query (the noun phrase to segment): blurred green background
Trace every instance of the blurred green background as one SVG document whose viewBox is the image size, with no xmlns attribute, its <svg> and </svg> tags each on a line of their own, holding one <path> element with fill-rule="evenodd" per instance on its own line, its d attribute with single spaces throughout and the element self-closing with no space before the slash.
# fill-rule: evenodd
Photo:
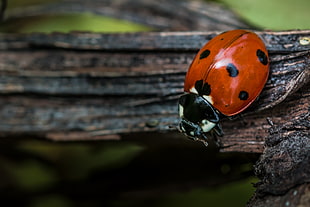
<svg viewBox="0 0 310 207">
<path fill-rule="evenodd" d="M 254 27 L 271 30 L 310 29 L 310 11 L 310 0 L 259 0 L 211 0 L 227 7 L 238 15 L 246 22 Z M 24 17 L 13 22 L 5 22 L 0 28 L 0 32 L 49 32 L 58 31 L 62 32 L 77 31 L 110 32 L 122 32 L 145 31 L 150 31 L 152 28 L 134 23 L 124 20 L 109 18 L 89 13 L 85 13 L 81 14 L 47 15 L 43 16 L 29 17 Z M 56 2 L 61 2 L 61 0 L 9 0 L 7 11 L 25 6 L 34 5 L 38 5 L 43 3 Z"/>
<path fill-rule="evenodd" d="M 247 22 L 262 29 L 275 30 L 285 30 L 306 29 L 310 29 L 310 20 L 309 22 L 310 14 L 309 10 L 310 8 L 310 1 L 306 0 L 258 0 L 219 0 L 219 2 L 222 2 L 243 18 Z"/>
<path fill-rule="evenodd" d="M 244 206 L 254 191 L 252 184 L 258 181 L 253 176 L 252 167 L 259 155 L 254 155 L 227 153 L 218 153 L 216 149 L 211 147 L 207 149 L 199 144 L 181 138 L 169 140 L 167 144 L 157 146 L 148 143 L 132 142 L 128 141 L 57 143 L 29 138 L 13 140 L 0 139 L 0 197 L 2 204 L 7 203 L 22 206 L 32 207 L 111 206 L 143 206 L 184 207 L 191 206 L 195 207 L 206 206 Z M 218 0 L 217 2 L 226 6 L 239 15 L 246 22 L 258 28 L 274 30 L 299 29 L 310 29 L 310 0 Z M 152 31 L 152 28 L 127 21 L 88 13 L 72 14 L 52 15 L 25 17 L 5 22 L 0 25 L 0 32 L 19 32 L 23 33 L 38 32 L 68 32 L 72 31 L 117 32 Z M 9 0 L 8 11 L 26 6 L 56 1 L 48 0 Z M 154 139 L 161 138 L 164 143 L 163 135 L 153 134 Z M 179 145 L 178 142 L 187 142 Z"/>
</svg>

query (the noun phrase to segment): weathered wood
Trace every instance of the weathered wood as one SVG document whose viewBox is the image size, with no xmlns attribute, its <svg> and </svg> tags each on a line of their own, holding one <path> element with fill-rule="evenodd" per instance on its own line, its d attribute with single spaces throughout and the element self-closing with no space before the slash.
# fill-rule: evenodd
<svg viewBox="0 0 310 207">
<path fill-rule="evenodd" d="M 278 206 L 282 206 L 305 207 L 309 206 L 310 202 L 310 185 L 309 183 L 305 183 L 305 184 L 297 186 L 296 186 L 291 189 L 284 195 L 266 195 L 263 197 L 259 197 L 256 195 L 250 200 L 247 206 L 249 207 L 253 207 L 253 206 L 257 207 Z"/>
<path fill-rule="evenodd" d="M 287 99 L 280 105 L 284 105 L 284 109 L 278 106 L 271 111 L 271 114 L 274 114 L 274 110 L 281 110 L 279 118 L 273 116 L 269 121 L 271 127 L 265 140 L 265 149 L 259 160 L 255 166 L 255 172 L 261 181 L 256 184 L 257 191 L 247 206 L 255 207 L 266 206 L 309 206 L 310 202 L 309 184 L 310 180 L 310 138 L 309 134 L 310 124 L 310 104 L 309 106 L 310 93 L 309 84 L 308 84 L 302 89 Z"/>
<path fill-rule="evenodd" d="M 299 120 L 290 120 L 280 126 L 274 126 L 271 131 L 270 136 L 266 140 L 267 147 L 264 153 L 256 164 L 256 173 L 262 181 L 257 184 L 257 193 L 261 194 L 270 193 L 277 195 L 286 193 L 290 189 L 297 185 L 303 184 L 310 181 L 310 143 L 309 130 L 310 122 L 309 113 L 307 114 L 301 114 L 301 116 L 308 116 L 302 123 L 293 123 Z M 299 127 L 298 131 L 293 127 Z M 307 105 L 309 109 L 309 102 L 308 102 Z"/>
<path fill-rule="evenodd" d="M 27 134 L 58 140 L 121 139 L 120 134 L 147 131 L 168 131 L 172 129 L 168 126 L 176 126 L 178 122 L 177 111 L 177 98 L 182 92 L 184 76 L 189 64 L 197 51 L 203 44 L 219 32 L 162 32 L 158 33 L 106 34 L 71 33 L 67 34 L 58 33 L 49 35 L 42 34 L 20 35 L 1 35 L 0 47 L 1 93 L 3 97 L 0 101 L 2 122 L 0 128 L 2 136 L 11 136 Z M 258 101 L 243 114 L 241 119 L 223 121 L 225 136 L 219 139 L 224 151 L 262 152 L 265 137 L 269 134 L 268 130 L 271 126 L 267 123 L 267 117 L 273 120 L 275 124 L 284 124 L 287 120 L 286 116 L 292 120 L 304 120 L 309 112 L 309 83 L 309 45 L 304 45 L 300 43 L 302 39 L 310 36 L 310 31 L 288 31 L 286 32 L 257 32 L 266 43 L 271 59 L 271 73 L 268 81 Z M 295 93 L 301 86 L 305 86 Z"/>
</svg>

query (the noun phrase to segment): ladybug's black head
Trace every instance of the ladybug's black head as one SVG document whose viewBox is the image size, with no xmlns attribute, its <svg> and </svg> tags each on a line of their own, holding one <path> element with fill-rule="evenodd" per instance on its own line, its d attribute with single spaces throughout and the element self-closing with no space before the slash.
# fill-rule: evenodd
<svg viewBox="0 0 310 207">
<path fill-rule="evenodd" d="M 181 118 L 180 126 L 180 130 L 187 136 L 194 139 L 199 139 L 203 138 L 206 139 L 205 133 L 211 131 L 215 127 L 220 129 L 218 124 L 220 120 L 218 112 L 214 108 L 207 100 L 197 94 L 192 93 L 188 93 L 181 96 L 179 100 L 179 114 Z M 221 129 L 217 134 L 222 135 Z"/>
</svg>

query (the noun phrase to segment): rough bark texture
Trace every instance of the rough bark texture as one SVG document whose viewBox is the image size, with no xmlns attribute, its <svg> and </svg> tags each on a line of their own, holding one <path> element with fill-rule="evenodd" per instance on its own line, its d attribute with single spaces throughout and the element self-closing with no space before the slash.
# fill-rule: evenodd
<svg viewBox="0 0 310 207">
<path fill-rule="evenodd" d="M 304 207 L 308 207 L 310 203 L 310 184 L 308 183 L 307 183 L 302 185 L 296 186 L 292 188 L 284 195 L 266 195 L 263 197 L 259 197 L 255 195 L 248 204 L 248 206 L 262 207 L 277 206 L 283 206 Z"/>
<path fill-rule="evenodd" d="M 120 134 L 126 133 L 152 131 L 166 131 L 173 130 L 168 126 L 176 126 L 178 122 L 177 111 L 177 98 L 182 93 L 183 81 L 187 68 L 198 49 L 219 32 L 181 32 L 173 33 L 162 32 L 158 33 L 110 34 L 100 34 L 78 33 L 62 34 L 2 35 L 0 45 L 2 51 L 0 55 L 1 65 L 1 92 L 2 96 L 0 113 L 3 118 L 0 127 L 2 136 L 12 136 L 26 134 L 57 140 L 113 139 L 120 139 Z M 225 136 L 219 139 L 224 151 L 262 152 L 265 138 L 269 134 L 268 130 L 271 126 L 266 119 L 269 117 L 276 125 L 288 125 L 287 120 L 296 120 L 293 124 L 292 130 L 301 133 L 308 133 L 309 126 L 299 126 L 298 123 L 308 123 L 309 105 L 309 45 L 300 45 L 300 40 L 310 35 L 310 31 L 290 31 L 286 32 L 257 32 L 264 40 L 270 54 L 271 64 L 271 72 L 267 83 L 259 99 L 239 119 L 223 121 Z"/>
</svg>

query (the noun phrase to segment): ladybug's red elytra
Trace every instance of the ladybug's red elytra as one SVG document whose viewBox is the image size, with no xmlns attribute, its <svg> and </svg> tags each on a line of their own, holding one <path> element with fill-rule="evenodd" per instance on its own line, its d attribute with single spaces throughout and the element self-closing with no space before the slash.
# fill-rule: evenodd
<svg viewBox="0 0 310 207">
<path fill-rule="evenodd" d="M 181 119 L 180 126 L 180 130 L 187 136 L 194 139 L 207 140 L 205 133 L 212 131 L 219 136 L 224 135 L 219 122 L 221 118 L 235 115 L 246 109 L 258 96 L 262 90 L 267 80 L 269 72 L 269 62 L 268 53 L 262 40 L 254 33 L 250 31 L 237 29 L 225 32 L 220 34 L 212 39 L 200 49 L 190 66 L 186 75 L 184 86 L 184 90 L 185 94 L 180 97 L 179 102 L 179 112 Z"/>
</svg>

